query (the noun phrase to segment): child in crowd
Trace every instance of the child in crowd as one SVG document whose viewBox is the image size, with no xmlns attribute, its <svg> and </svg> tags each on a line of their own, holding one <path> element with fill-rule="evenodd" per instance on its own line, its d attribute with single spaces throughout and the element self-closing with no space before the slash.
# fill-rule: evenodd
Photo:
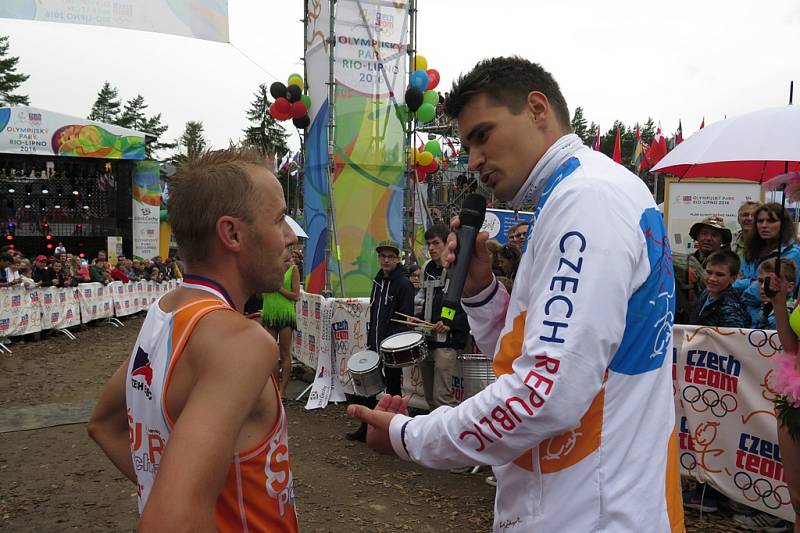
<svg viewBox="0 0 800 533">
<path fill-rule="evenodd" d="M 739 294 L 732 286 L 739 273 L 741 259 L 730 250 L 721 250 L 711 254 L 706 260 L 704 279 L 706 288 L 702 292 L 690 315 L 690 324 L 716 327 L 749 328 L 751 320 L 746 308 L 741 301 Z M 699 482 L 695 489 L 683 492 L 684 507 L 710 513 L 717 512 L 719 501 L 725 498 L 710 486 Z"/>
<path fill-rule="evenodd" d="M 740 267 L 740 259 L 736 254 L 728 250 L 722 250 L 713 253 L 706 260 L 704 280 L 706 288 L 701 294 L 690 316 L 689 324 L 719 327 L 744 328 L 750 327 L 752 320 L 742 302 L 738 292 L 731 287 L 738 275 Z"/>
<path fill-rule="evenodd" d="M 32 274 L 32 270 L 30 266 L 22 264 L 18 270 L 19 274 L 20 283 L 24 288 L 29 290 L 38 287 L 40 284 L 34 281 L 31 276 Z"/>
<path fill-rule="evenodd" d="M 761 263 L 758 270 L 759 280 L 759 288 L 763 304 L 754 321 L 752 327 L 755 329 L 768 329 L 773 330 L 777 329 L 775 314 L 772 304 L 765 294 L 763 284 L 764 279 L 775 273 L 776 259 L 772 258 Z M 790 316 L 795 306 L 794 291 L 794 282 L 796 274 L 796 268 L 794 262 L 784 258 L 780 259 L 781 267 L 780 277 L 787 282 L 787 305 L 788 313 Z"/>
</svg>

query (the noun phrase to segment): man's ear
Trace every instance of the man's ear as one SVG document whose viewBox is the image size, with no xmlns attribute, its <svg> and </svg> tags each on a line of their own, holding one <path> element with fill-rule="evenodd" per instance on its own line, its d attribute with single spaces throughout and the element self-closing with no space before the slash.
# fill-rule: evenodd
<svg viewBox="0 0 800 533">
<path fill-rule="evenodd" d="M 239 219 L 227 215 L 219 218 L 216 224 L 216 236 L 221 246 L 228 250 L 237 252 L 241 250 L 242 243 L 241 238 L 242 227 Z"/>
<path fill-rule="evenodd" d="M 526 106 L 529 113 L 532 117 L 535 123 L 537 123 L 549 116 L 550 112 L 550 106 L 549 101 L 546 95 L 538 91 L 531 91 L 528 95 Z"/>
</svg>

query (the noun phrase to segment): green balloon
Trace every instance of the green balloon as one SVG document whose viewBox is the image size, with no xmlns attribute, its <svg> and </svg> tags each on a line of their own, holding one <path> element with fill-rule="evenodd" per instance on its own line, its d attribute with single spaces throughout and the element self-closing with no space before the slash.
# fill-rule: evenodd
<svg viewBox="0 0 800 533">
<path fill-rule="evenodd" d="M 435 109 L 433 105 L 429 103 L 423 103 L 417 111 L 417 118 L 421 123 L 426 123 L 434 119 L 435 113 Z"/>
<path fill-rule="evenodd" d="M 424 92 L 423 97 L 423 103 L 429 103 L 435 107 L 439 102 L 439 97 L 438 93 L 434 90 L 429 90 Z"/>
<path fill-rule="evenodd" d="M 310 111 L 311 109 L 311 100 L 309 95 L 305 94 L 300 97 L 300 101 L 301 101 L 305 104 L 307 109 Z"/>
<path fill-rule="evenodd" d="M 442 151 L 440 143 L 436 140 L 429 140 L 425 145 L 425 150 L 433 154 L 434 157 L 438 157 L 442 155 Z"/>
</svg>

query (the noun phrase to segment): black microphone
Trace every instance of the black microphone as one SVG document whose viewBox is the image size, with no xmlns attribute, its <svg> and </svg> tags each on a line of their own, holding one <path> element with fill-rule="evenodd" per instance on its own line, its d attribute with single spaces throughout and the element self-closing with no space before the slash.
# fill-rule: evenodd
<svg viewBox="0 0 800 533">
<path fill-rule="evenodd" d="M 474 251 L 476 238 L 484 221 L 486 209 L 486 199 L 478 194 L 470 194 L 465 198 L 459 215 L 460 225 L 456 232 L 457 239 L 456 256 L 454 263 L 448 268 L 447 285 L 444 290 L 443 295 L 441 317 L 444 324 L 450 325 L 454 319 L 457 306 L 459 305 L 471 258 Z"/>
</svg>

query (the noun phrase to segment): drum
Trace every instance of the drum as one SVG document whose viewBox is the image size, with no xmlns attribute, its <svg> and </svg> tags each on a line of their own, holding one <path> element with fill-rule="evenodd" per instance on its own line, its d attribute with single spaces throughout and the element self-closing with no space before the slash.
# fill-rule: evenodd
<svg viewBox="0 0 800 533">
<path fill-rule="evenodd" d="M 355 394 L 360 396 L 367 397 L 375 396 L 385 390 L 385 385 L 382 373 L 380 367 L 380 357 L 375 351 L 365 350 L 354 354 L 350 357 L 347 363 L 347 368 L 352 380 Z"/>
<path fill-rule="evenodd" d="M 423 334 L 417 331 L 406 331 L 388 337 L 380 344 L 380 353 L 385 366 L 392 368 L 399 368 L 416 365 L 428 356 L 427 346 Z"/>
<path fill-rule="evenodd" d="M 463 398 L 464 399 L 474 396 L 496 380 L 492 364 L 492 360 L 483 354 L 463 354 L 458 357 L 461 365 L 462 377 L 462 383 L 464 391 Z"/>
</svg>

